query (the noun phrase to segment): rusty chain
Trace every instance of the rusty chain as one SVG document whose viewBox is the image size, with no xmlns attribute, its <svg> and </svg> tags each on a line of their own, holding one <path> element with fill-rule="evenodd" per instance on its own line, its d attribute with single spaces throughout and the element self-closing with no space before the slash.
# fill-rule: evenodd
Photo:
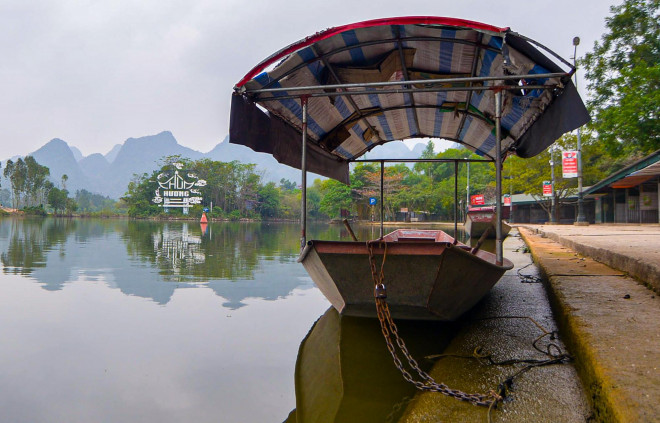
<svg viewBox="0 0 660 423">
<path fill-rule="evenodd" d="M 409 352 L 403 339 L 399 336 L 398 329 L 391 316 L 387 302 L 387 294 L 384 282 L 384 267 L 387 255 L 387 243 L 381 240 L 366 241 L 371 271 L 374 284 L 374 293 L 377 315 L 386 344 L 395 364 L 405 380 L 412 384 L 418 389 L 424 391 L 438 392 L 456 399 L 492 409 L 502 398 L 498 393 L 492 390 L 486 394 L 469 394 L 456 389 L 449 388 L 446 384 L 437 382 L 426 372 L 420 368 L 417 362 Z M 384 249 L 380 272 L 377 271 L 373 250 L 374 244 L 382 244 Z M 399 351 L 403 355 L 408 365 L 421 380 L 417 380 L 405 367 L 399 355 Z"/>
</svg>

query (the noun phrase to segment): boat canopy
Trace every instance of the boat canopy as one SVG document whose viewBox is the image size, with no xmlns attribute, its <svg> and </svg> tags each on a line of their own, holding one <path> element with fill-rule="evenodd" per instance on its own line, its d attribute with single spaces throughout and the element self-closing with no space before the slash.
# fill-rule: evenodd
<svg viewBox="0 0 660 423">
<path fill-rule="evenodd" d="M 438 17 L 401 17 L 366 21 L 328 29 L 305 38 L 286 47 L 259 63 L 236 84 L 232 101 L 230 124 L 230 142 L 250 146 L 254 151 L 270 153 L 280 162 L 301 169 L 303 104 L 307 103 L 306 170 L 348 183 L 348 163 L 357 159 L 377 146 L 391 141 L 426 137 L 446 139 L 460 143 L 483 157 L 491 160 L 513 154 L 526 158 L 541 152 L 563 134 L 588 122 L 589 115 L 571 79 L 575 70 L 572 65 L 543 46 L 509 29 L 466 20 Z M 496 133 L 496 93 L 501 93 L 501 149 L 497 152 Z"/>
</svg>

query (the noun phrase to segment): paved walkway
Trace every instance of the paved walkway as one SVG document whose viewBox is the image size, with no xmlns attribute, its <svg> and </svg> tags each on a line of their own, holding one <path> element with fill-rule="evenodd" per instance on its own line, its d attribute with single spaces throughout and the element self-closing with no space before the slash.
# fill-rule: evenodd
<svg viewBox="0 0 660 423">
<path fill-rule="evenodd" d="M 658 290 L 660 254 L 660 225 L 594 225 L 586 227 L 526 225 L 519 230 L 546 277 L 548 292 L 562 336 L 575 360 L 575 364 L 590 399 L 595 420 L 606 422 L 660 422 L 660 303 L 660 297 L 648 287 Z M 625 274 L 635 275 L 636 281 Z"/>
<path fill-rule="evenodd" d="M 599 224 L 587 226 L 559 225 L 521 225 L 595 260 L 626 273 L 635 278 L 660 294 L 660 225 L 656 224 L 637 225 L 629 224 L 613 224 L 603 225 Z"/>
</svg>

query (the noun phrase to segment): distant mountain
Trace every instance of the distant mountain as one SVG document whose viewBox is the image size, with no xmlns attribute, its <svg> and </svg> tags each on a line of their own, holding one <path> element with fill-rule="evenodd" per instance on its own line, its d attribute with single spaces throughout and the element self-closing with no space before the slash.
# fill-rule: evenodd
<svg viewBox="0 0 660 423">
<path fill-rule="evenodd" d="M 61 179 L 63 174 L 69 176 L 65 186 L 70 192 L 74 192 L 78 189 L 88 186 L 88 182 L 79 165 L 71 149 L 67 143 L 61 139 L 55 138 L 47 143 L 43 146 L 30 154 L 40 164 L 46 166 L 50 169 L 50 180 L 57 186 L 61 188 Z"/>
<path fill-rule="evenodd" d="M 69 146 L 73 154 L 76 161 L 79 161 L 84 157 L 82 153 L 79 149 L 74 146 Z"/>
<path fill-rule="evenodd" d="M 418 158 L 421 157 L 421 156 L 424 151 L 426 147 L 426 144 L 422 143 L 418 143 L 413 147 L 411 156 L 414 158 Z"/>
<path fill-rule="evenodd" d="M 244 163 L 255 163 L 257 172 L 262 172 L 265 180 L 278 183 L 282 178 L 299 183 L 301 176 L 301 171 L 279 163 L 269 154 L 258 153 L 245 146 L 230 144 L 227 137 L 206 154 L 180 145 L 171 132 L 165 131 L 155 135 L 127 139 L 123 144 L 117 144 L 105 155 L 98 153 L 83 157 L 78 149 L 70 146 L 61 139 L 53 139 L 36 151 L 30 154 L 41 164 L 49 167 L 51 179 L 56 186 L 61 186 L 61 178 L 64 173 L 69 177 L 65 187 L 72 193 L 79 189 L 83 189 L 117 199 L 125 194 L 128 185 L 134 174 L 150 173 L 158 167 L 158 163 L 163 157 L 175 155 L 194 160 L 206 157 L 213 160 L 228 162 L 235 160 Z M 411 151 L 403 142 L 392 142 L 385 145 L 377 147 L 365 157 L 372 158 L 418 158 L 425 147 L 423 143 L 417 144 Z M 307 177 L 310 182 L 321 176 L 311 174 Z M 3 181 L 2 187 L 10 186 Z"/>
<path fill-rule="evenodd" d="M 100 188 L 105 184 L 104 178 L 106 178 L 109 172 L 110 164 L 103 155 L 99 153 L 95 153 L 81 159 L 78 163 L 82 172 L 88 180 L 87 191 L 96 192 L 100 193 L 104 191 Z M 104 193 L 104 195 L 110 195 L 105 193 Z"/>
<path fill-rule="evenodd" d="M 202 158 L 203 154 L 195 150 L 179 145 L 171 132 L 165 131 L 155 135 L 127 139 L 105 173 L 95 175 L 101 180 L 95 191 L 114 198 L 118 198 L 125 194 L 127 186 L 134 174 L 150 173 L 158 167 L 157 162 L 165 156 L 177 155 L 194 160 Z"/>
<path fill-rule="evenodd" d="M 365 159 L 413 159 L 418 158 L 422 153 L 416 154 L 412 151 L 401 141 L 393 141 L 376 147 L 362 157 Z"/>
<path fill-rule="evenodd" d="M 264 171 L 264 179 L 269 181 L 278 182 L 283 178 L 295 182 L 299 182 L 301 178 L 301 171 L 297 169 L 278 163 L 276 159 L 269 154 L 255 152 L 250 148 L 240 145 L 229 143 L 228 135 L 223 141 L 203 156 L 218 161 L 229 162 L 235 160 L 244 163 L 254 163 L 258 171 Z M 320 176 L 313 174 L 309 174 L 312 181 L 315 177 L 320 178 Z"/>
<path fill-rule="evenodd" d="M 114 161 L 122 146 L 122 144 L 116 144 L 109 152 L 105 154 L 105 157 L 108 162 L 111 163 Z"/>
</svg>

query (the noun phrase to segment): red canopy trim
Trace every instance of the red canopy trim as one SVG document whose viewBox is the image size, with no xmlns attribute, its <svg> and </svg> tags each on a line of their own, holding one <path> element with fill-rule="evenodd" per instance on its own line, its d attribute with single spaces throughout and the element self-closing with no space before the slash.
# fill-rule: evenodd
<svg viewBox="0 0 660 423">
<path fill-rule="evenodd" d="M 236 84 L 235 88 L 239 88 L 260 73 L 271 64 L 292 53 L 300 49 L 348 30 L 370 27 L 393 25 L 442 25 L 451 26 L 459 28 L 469 28 L 482 31 L 487 31 L 497 33 L 503 33 L 509 30 L 509 27 L 502 28 L 478 22 L 463 19 L 444 17 L 418 16 L 411 16 L 409 17 L 383 18 L 344 25 L 327 29 L 305 38 L 282 49 L 269 57 L 254 67 Z"/>
</svg>

